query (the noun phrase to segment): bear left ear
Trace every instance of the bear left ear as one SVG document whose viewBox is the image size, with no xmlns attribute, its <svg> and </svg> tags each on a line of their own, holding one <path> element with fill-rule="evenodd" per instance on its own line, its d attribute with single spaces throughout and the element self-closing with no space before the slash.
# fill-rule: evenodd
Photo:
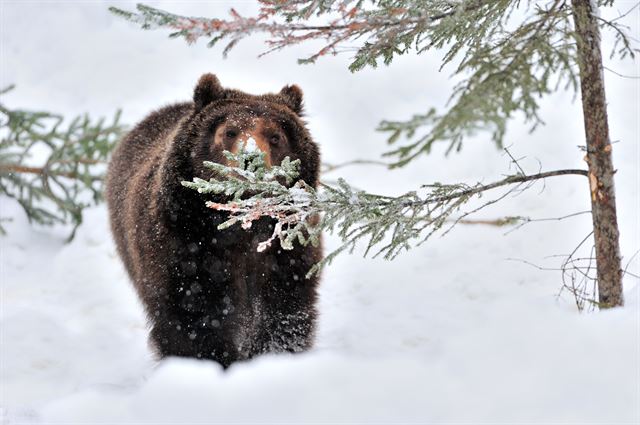
<svg viewBox="0 0 640 425">
<path fill-rule="evenodd" d="M 208 73 L 201 76 L 195 88 L 193 100 L 194 100 L 196 113 L 212 102 L 223 97 L 224 95 L 224 91 L 217 77 L 213 74 Z"/>
<path fill-rule="evenodd" d="M 284 100 L 286 105 L 291 109 L 298 115 L 302 114 L 303 106 L 303 93 L 299 86 L 295 85 L 290 85 L 284 87 L 279 94 Z"/>
</svg>

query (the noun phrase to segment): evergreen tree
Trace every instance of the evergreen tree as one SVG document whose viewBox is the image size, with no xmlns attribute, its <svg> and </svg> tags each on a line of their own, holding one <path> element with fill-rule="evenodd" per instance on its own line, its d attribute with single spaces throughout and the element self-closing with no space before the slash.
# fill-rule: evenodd
<svg viewBox="0 0 640 425">
<path fill-rule="evenodd" d="M 235 168 L 236 173 L 251 173 L 246 181 L 235 179 L 229 168 L 210 165 L 227 177 L 209 182 L 197 181 L 186 185 L 199 190 L 234 195 L 234 203 L 209 206 L 232 211 L 232 222 L 239 220 L 247 225 L 256 217 L 267 214 L 278 221 L 272 240 L 277 237 L 285 249 L 296 239 L 301 243 L 312 243 L 320 231 L 337 229 L 345 244 L 338 251 L 353 247 L 358 240 L 368 238 L 368 250 L 377 245 L 380 253 L 392 259 L 400 250 L 409 248 L 412 241 L 422 242 L 452 219 L 450 215 L 471 198 L 495 187 L 515 185 L 509 192 L 533 180 L 564 174 L 587 175 L 591 193 L 599 304 L 603 308 L 623 305 L 622 277 L 611 154 L 612 147 L 608 132 L 600 39 L 600 28 L 612 31 L 616 41 L 612 56 L 634 57 L 636 52 L 618 19 L 606 20 L 599 15 L 598 7 L 613 7 L 614 0 L 371 0 L 260 0 L 261 8 L 257 16 L 244 17 L 232 10 L 229 19 L 185 17 L 140 4 L 135 13 L 111 7 L 113 12 L 148 29 L 167 28 L 173 30 L 170 37 L 183 37 L 190 43 L 202 37 L 210 38 L 209 46 L 225 41 L 224 55 L 244 37 L 261 32 L 269 34 L 267 53 L 310 40 L 323 40 L 324 47 L 299 62 L 312 63 L 323 55 L 338 53 L 347 42 L 359 44 L 349 69 L 355 72 L 367 66 L 376 67 L 379 63 L 390 64 L 395 56 L 414 51 L 419 54 L 434 49 L 446 50 L 442 66 L 456 62 L 454 73 L 462 78 L 452 93 L 448 109 L 441 111 L 433 109 L 404 121 L 383 121 L 378 129 L 390 133 L 389 142 L 398 146 L 386 154 L 393 159 L 391 167 L 401 167 L 430 151 L 434 143 L 446 142 L 449 151 L 461 149 L 464 138 L 472 132 L 487 131 L 496 145 L 502 148 L 507 121 L 520 112 L 533 129 L 542 122 L 539 113 L 539 99 L 562 87 L 582 93 L 588 170 L 559 170 L 530 176 L 521 172 L 489 185 L 432 184 L 422 187 L 427 193 L 412 192 L 396 198 L 378 196 L 356 191 L 342 180 L 336 187 L 323 186 L 324 192 L 316 193 L 304 184 L 288 189 L 272 179 L 273 173 L 260 172 L 260 159 L 254 156 L 236 158 L 244 166 Z M 307 223 L 309 214 L 325 213 L 316 228 Z M 280 171 L 293 178 L 295 167 L 288 162 Z M 314 25 L 306 23 L 311 17 L 326 18 L 326 24 Z M 248 199 L 241 199 L 241 195 L 250 188 L 260 193 Z M 453 219 L 454 224 L 469 213 Z M 505 222 L 515 222 L 518 218 L 507 218 Z"/>
</svg>

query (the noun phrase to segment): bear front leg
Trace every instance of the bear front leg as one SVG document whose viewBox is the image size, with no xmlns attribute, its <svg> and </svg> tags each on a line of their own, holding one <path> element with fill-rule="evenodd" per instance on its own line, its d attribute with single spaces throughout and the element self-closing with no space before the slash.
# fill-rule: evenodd
<svg viewBox="0 0 640 425">
<path fill-rule="evenodd" d="M 281 309 L 276 312 L 268 313 L 269 317 L 263 322 L 263 328 L 256 346 L 256 354 L 272 352 L 289 352 L 294 353 L 306 351 L 312 347 L 315 331 L 315 311 L 312 311 L 312 306 L 294 311 L 287 311 L 287 309 Z"/>
<path fill-rule="evenodd" d="M 316 278 L 304 281 L 291 279 L 287 282 L 280 281 L 278 285 L 271 286 L 269 292 L 265 297 L 262 314 L 262 325 L 255 348 L 255 354 L 270 352 L 302 352 L 311 348 L 315 334 L 317 315 L 315 304 L 317 296 L 315 292 Z"/>
<path fill-rule="evenodd" d="M 187 317 L 183 315 L 172 314 L 160 319 L 154 320 L 150 334 L 150 339 L 159 356 L 163 358 L 171 356 L 186 357 L 215 360 L 226 369 L 234 362 L 245 358 L 236 345 L 231 337 L 233 333 L 229 328 L 232 324 L 207 317 Z"/>
</svg>

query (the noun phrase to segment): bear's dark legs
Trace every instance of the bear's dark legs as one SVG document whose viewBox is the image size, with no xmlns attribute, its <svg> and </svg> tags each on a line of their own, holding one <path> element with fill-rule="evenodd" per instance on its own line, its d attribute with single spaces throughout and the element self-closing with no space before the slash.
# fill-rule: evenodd
<svg viewBox="0 0 640 425">
<path fill-rule="evenodd" d="M 301 352 L 309 349 L 312 345 L 315 330 L 316 314 L 314 305 L 310 302 L 306 303 L 292 299 L 282 293 L 278 300 L 271 299 L 268 303 L 264 303 L 268 306 L 262 313 L 262 318 L 260 330 L 253 345 L 253 354 L 258 354 L 270 352 Z"/>
<path fill-rule="evenodd" d="M 150 335 L 151 342 L 161 357 L 175 356 L 215 360 L 226 368 L 232 363 L 245 358 L 229 335 L 237 333 L 229 328 L 232 324 L 206 318 L 190 318 L 176 315 L 172 315 L 163 318 L 154 320 Z"/>
<path fill-rule="evenodd" d="M 315 326 L 315 320 L 308 312 L 302 311 L 294 313 L 274 313 L 266 320 L 258 341 L 257 347 L 261 353 L 272 352 L 301 352 L 311 348 Z"/>
<path fill-rule="evenodd" d="M 315 306 L 317 299 L 316 289 L 318 281 L 317 275 L 307 279 L 305 274 L 319 258 L 309 254 L 312 250 L 297 246 L 291 251 L 284 251 L 276 250 L 274 255 L 268 260 L 271 268 L 266 281 L 261 286 L 260 296 L 262 300 L 261 322 L 260 331 L 254 346 L 255 353 L 276 352 L 300 352 L 311 348 L 315 331 L 317 314 Z"/>
</svg>

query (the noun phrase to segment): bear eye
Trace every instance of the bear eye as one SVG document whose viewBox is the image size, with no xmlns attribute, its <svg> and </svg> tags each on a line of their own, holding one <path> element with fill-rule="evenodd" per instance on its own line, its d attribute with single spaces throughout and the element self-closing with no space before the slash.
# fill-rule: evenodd
<svg viewBox="0 0 640 425">
<path fill-rule="evenodd" d="M 281 139 L 280 135 L 276 134 L 275 134 L 271 136 L 270 137 L 270 142 L 272 145 L 276 145 L 280 143 Z"/>
<path fill-rule="evenodd" d="M 235 138 L 238 134 L 237 131 L 233 130 L 227 130 L 225 134 L 226 138 L 231 139 Z"/>
</svg>

